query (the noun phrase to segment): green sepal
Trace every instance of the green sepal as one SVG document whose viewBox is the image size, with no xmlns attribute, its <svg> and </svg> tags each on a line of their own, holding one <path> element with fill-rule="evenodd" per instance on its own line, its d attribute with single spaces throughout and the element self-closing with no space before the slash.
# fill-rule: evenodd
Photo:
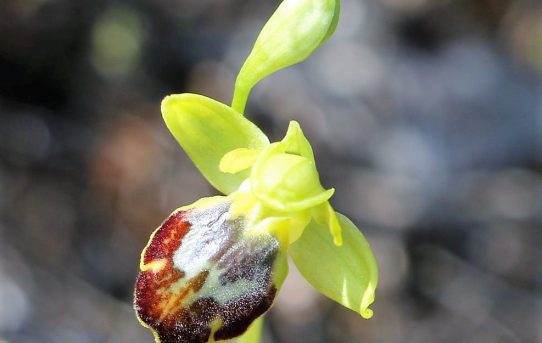
<svg viewBox="0 0 542 343">
<path fill-rule="evenodd" d="M 336 213 L 328 201 L 312 209 L 313 218 L 318 224 L 323 225 L 328 227 L 329 232 L 333 238 L 333 241 L 336 246 L 341 246 L 343 243 L 342 234 L 342 230 Z"/>
<path fill-rule="evenodd" d="M 219 168 L 220 161 L 225 154 L 238 148 L 261 149 L 269 145 L 269 141 L 265 134 L 255 125 L 242 115 L 226 105 L 204 96 L 193 94 L 168 95 L 162 102 L 161 109 L 167 127 L 206 179 L 217 189 L 226 194 L 233 193 L 249 175 L 249 171 L 232 174 L 222 172 Z"/>
<path fill-rule="evenodd" d="M 335 29 L 339 18 L 340 0 L 284 0 L 277 9 L 262 29 L 249 56 L 242 67 L 236 81 L 232 107 L 243 114 L 252 87 L 265 77 L 279 70 L 302 61 L 312 54 L 321 44 L 331 36 Z"/>
<path fill-rule="evenodd" d="M 336 213 L 341 227 L 344 244 L 337 247 L 330 238 L 326 227 L 313 221 L 307 226 L 300 238 L 290 246 L 289 253 L 304 278 L 316 289 L 329 298 L 358 313 L 366 319 L 372 317 L 373 311 L 367 307 L 374 301 L 375 292 L 378 282 L 378 266 L 372 251 L 366 239 L 353 223 L 346 216 Z"/>
</svg>

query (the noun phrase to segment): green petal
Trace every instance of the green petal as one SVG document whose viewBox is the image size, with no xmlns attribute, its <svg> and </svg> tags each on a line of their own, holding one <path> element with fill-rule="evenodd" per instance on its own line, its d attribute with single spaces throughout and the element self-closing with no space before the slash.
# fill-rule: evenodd
<svg viewBox="0 0 542 343">
<path fill-rule="evenodd" d="M 239 148 L 234 150 L 227 153 L 220 161 L 219 168 L 222 172 L 227 173 L 231 173 L 233 174 L 249 168 L 254 164 L 258 156 L 261 151 L 252 149 L 243 148 Z"/>
<path fill-rule="evenodd" d="M 365 318 L 371 318 L 373 313 L 368 307 L 373 302 L 378 281 L 378 267 L 372 251 L 366 239 L 351 221 L 346 217 L 337 212 L 342 231 L 344 243 L 340 246 L 334 245 L 326 227 L 315 222 L 311 222 L 302 235 L 295 243 L 290 246 L 289 252 L 300 272 L 311 285 L 323 294 L 346 307 L 358 312 Z"/>
<path fill-rule="evenodd" d="M 224 193 L 228 194 L 236 190 L 239 186 L 249 175 L 248 171 L 241 172 L 236 174 L 226 174 L 219 170 L 219 162 L 225 154 L 238 148 L 261 149 L 269 144 L 268 139 L 259 128 L 243 116 L 224 104 L 200 95 L 190 94 L 180 94 L 167 96 L 162 102 L 162 113 L 167 127 L 203 175 L 215 188 Z"/>
<path fill-rule="evenodd" d="M 254 47 L 237 77 L 232 107 L 243 114 L 249 93 L 254 85 L 265 77 L 276 71 L 291 65 L 301 62 L 314 52 L 333 32 L 337 24 L 340 10 L 340 0 L 284 0 L 263 28 L 255 43 Z"/>
</svg>

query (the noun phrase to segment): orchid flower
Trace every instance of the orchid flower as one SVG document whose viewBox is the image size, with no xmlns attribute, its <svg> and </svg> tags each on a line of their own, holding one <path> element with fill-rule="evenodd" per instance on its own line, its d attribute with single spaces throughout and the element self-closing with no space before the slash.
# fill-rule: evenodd
<svg viewBox="0 0 542 343">
<path fill-rule="evenodd" d="M 201 199 L 190 205 L 177 209 L 155 230 L 143 251 L 135 291 L 135 309 L 140 323 L 152 331 L 157 343 L 237 341 L 241 343 L 255 343 L 260 341 L 261 317 L 271 306 L 288 272 L 287 259 L 289 255 L 305 279 L 319 292 L 366 318 L 373 316 L 369 306 L 373 301 L 378 280 L 378 268 L 369 244 L 361 233 L 348 218 L 334 210 L 329 201 L 335 191 L 321 186 L 312 148 L 297 122 L 291 121 L 282 141 L 270 143 L 266 135 L 242 114 L 252 87 L 271 73 L 304 60 L 333 33 L 339 17 L 339 0 L 284 0 L 264 27 L 237 78 L 233 103 L 231 107 L 201 95 L 181 94 L 168 96 L 163 100 L 161 109 L 167 127 L 206 179 L 224 195 Z"/>
</svg>

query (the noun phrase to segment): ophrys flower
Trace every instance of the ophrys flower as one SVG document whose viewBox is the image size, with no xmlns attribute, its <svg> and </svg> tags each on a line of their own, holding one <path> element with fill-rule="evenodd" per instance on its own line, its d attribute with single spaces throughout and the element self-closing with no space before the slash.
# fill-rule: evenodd
<svg viewBox="0 0 542 343">
<path fill-rule="evenodd" d="M 168 128 L 201 172 L 213 186 L 227 195 L 201 199 L 172 213 L 152 235 L 141 256 L 140 273 L 136 282 L 135 305 L 139 320 L 154 333 L 157 343 L 210 342 L 235 339 L 245 342 L 257 342 L 257 324 L 250 325 L 269 309 L 287 273 L 287 257 L 288 253 L 304 277 L 321 293 L 368 318 L 373 315 L 368 306 L 373 302 L 378 275 L 376 261 L 365 238 L 348 218 L 334 211 L 329 201 L 335 190 L 321 186 L 312 149 L 297 122 L 291 121 L 283 140 L 271 143 L 260 129 L 241 114 L 251 89 L 259 80 L 273 72 L 304 59 L 330 36 L 337 22 L 339 3 L 333 0 L 285 0 L 263 29 L 250 56 L 239 74 L 232 107 L 200 95 L 184 94 L 167 96 L 162 103 L 162 113 Z"/>
</svg>

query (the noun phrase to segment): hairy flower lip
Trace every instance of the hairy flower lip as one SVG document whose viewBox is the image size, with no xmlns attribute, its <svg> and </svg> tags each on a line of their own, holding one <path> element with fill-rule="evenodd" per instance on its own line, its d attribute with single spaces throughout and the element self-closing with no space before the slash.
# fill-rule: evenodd
<svg viewBox="0 0 542 343">
<path fill-rule="evenodd" d="M 242 218 L 231 218 L 231 200 L 227 197 L 216 197 L 206 199 L 186 208 L 177 209 L 153 234 L 142 254 L 141 270 L 136 283 L 134 306 L 140 321 L 144 326 L 152 330 L 158 342 L 203 342 L 235 338 L 248 329 L 250 323 L 265 312 L 271 305 L 287 271 L 286 254 L 280 250 L 280 242 L 266 231 L 248 231 Z M 157 261 L 164 261 L 161 268 L 147 268 Z"/>
</svg>

